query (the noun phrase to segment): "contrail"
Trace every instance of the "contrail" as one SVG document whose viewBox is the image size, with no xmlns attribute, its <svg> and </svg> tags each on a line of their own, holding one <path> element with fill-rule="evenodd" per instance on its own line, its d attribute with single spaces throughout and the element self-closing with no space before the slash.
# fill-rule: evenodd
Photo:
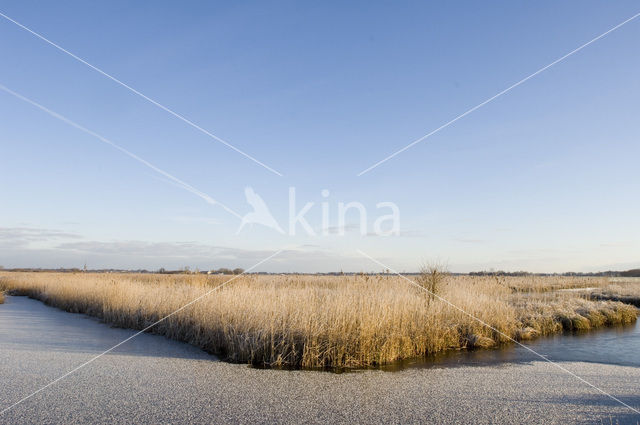
<svg viewBox="0 0 640 425">
<path fill-rule="evenodd" d="M 408 149 L 421 142 L 469 114 L 489 103 L 513 89 L 532 78 L 581 50 L 619 28 L 640 16 L 640 12 L 629 18 L 589 41 L 526 77 L 463 113 L 439 127 L 415 140 L 409 144 L 360 172 L 356 176 L 361 176 L 389 160 Z"/>
<path fill-rule="evenodd" d="M 0 89 L 13 96 L 45 112 L 51 116 L 92 136 L 118 150 L 156 172 L 169 179 L 183 189 L 199 197 L 209 204 L 214 205 L 218 205 L 231 214 L 240 219 L 242 219 L 241 215 L 225 205 L 214 199 L 207 194 L 197 189 L 169 173 L 163 170 L 144 159 L 108 139 L 55 112 L 36 102 L 0 84 Z"/>
<path fill-rule="evenodd" d="M 203 128 L 176 112 L 147 96 L 108 73 L 79 57 L 43 36 L 8 16 L 0 12 L 0 16 L 13 23 L 19 27 L 47 43 L 85 65 L 120 85 L 135 94 L 177 118 L 211 138 L 226 146 L 275 174 L 282 177 L 281 173 L 270 167 L 226 141 Z"/>
</svg>

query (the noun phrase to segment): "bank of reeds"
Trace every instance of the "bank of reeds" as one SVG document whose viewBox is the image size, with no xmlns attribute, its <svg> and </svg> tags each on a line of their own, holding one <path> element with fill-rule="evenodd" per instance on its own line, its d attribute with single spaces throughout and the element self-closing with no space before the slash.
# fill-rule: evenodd
<svg viewBox="0 0 640 425">
<path fill-rule="evenodd" d="M 600 288 L 592 292 L 590 296 L 591 299 L 600 300 L 605 300 L 618 301 L 640 307 L 640 279 L 636 278 L 613 278 L 609 285 Z"/>
<path fill-rule="evenodd" d="M 449 277 L 437 285 L 437 294 L 489 325 L 491 329 L 399 277 L 377 276 L 244 275 L 153 327 L 150 331 L 198 346 L 229 361 L 276 367 L 333 368 L 379 365 L 402 359 L 415 358 L 445 350 L 494 346 L 514 339 L 521 340 L 568 330 L 580 330 L 633 322 L 639 312 L 635 307 L 614 301 L 593 301 L 577 293 L 553 293 L 539 288 L 579 287 L 585 283 L 566 278 L 545 282 L 546 278 Z M 118 327 L 142 329 L 231 278 L 232 276 L 62 273 L 0 273 L 0 289 L 18 295 L 26 295 L 67 311 L 89 314 Z"/>
</svg>

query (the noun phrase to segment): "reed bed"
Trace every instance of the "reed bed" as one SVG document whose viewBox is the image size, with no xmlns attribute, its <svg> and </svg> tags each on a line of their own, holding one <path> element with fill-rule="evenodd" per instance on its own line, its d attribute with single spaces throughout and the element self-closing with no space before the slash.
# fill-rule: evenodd
<svg viewBox="0 0 640 425">
<path fill-rule="evenodd" d="M 617 301 L 595 301 L 578 292 L 556 292 L 558 288 L 607 287 L 607 281 L 576 278 L 486 277 L 450 276 L 438 285 L 438 295 L 465 311 L 460 311 L 398 277 L 382 276 L 242 275 L 188 307 L 173 314 L 149 331 L 195 345 L 228 361 L 271 367 L 320 368 L 348 368 L 380 365 L 403 359 L 423 357 L 440 351 L 490 346 L 569 330 L 581 330 L 633 322 L 639 313 L 637 308 Z M 8 273 L 0 273 L 0 289 L 16 295 L 26 295 L 67 311 L 88 314 L 118 327 L 143 329 L 233 277 L 229 276 L 139 274 L 43 273 Z M 484 325 L 468 315 L 476 317 L 490 326 Z"/>
<path fill-rule="evenodd" d="M 591 297 L 592 299 L 601 300 L 606 300 L 619 301 L 640 307 L 640 278 L 626 277 L 621 278 L 611 278 L 608 285 L 602 287 L 597 290 L 592 292 Z"/>
</svg>

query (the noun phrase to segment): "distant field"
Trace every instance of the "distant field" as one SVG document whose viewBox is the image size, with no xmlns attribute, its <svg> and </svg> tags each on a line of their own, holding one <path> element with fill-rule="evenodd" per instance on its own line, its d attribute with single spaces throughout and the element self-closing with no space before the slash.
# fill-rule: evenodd
<svg viewBox="0 0 640 425">
<path fill-rule="evenodd" d="M 451 349 L 486 347 L 511 342 L 505 337 L 399 277 L 383 276 L 242 275 L 226 286 L 170 317 L 153 328 L 153 332 L 198 346 L 228 361 L 275 367 L 332 368 L 374 366 Z M 569 330 L 584 330 L 636 321 L 638 309 L 626 302 L 640 299 L 640 279 L 627 279 L 611 282 L 606 278 L 560 277 L 493 277 L 446 276 L 432 283 L 428 276 L 417 282 L 435 290 L 437 294 L 511 338 L 522 340 Z M 27 295 L 67 311 L 87 314 L 119 327 L 142 329 L 233 277 L 196 275 L 56 273 L 24 273 L 0 272 L 0 290 L 19 295 Z M 591 299 L 596 295 L 607 299 L 598 301 Z"/>
</svg>

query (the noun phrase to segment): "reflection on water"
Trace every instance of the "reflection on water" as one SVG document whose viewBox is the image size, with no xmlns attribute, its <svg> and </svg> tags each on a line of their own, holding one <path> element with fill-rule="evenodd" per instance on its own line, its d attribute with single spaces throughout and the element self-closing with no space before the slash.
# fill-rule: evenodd
<svg viewBox="0 0 640 425">
<path fill-rule="evenodd" d="M 640 367 L 640 323 L 579 333 L 567 333 L 541 338 L 537 340 L 525 342 L 525 346 L 555 362 L 567 361 L 588 362 Z M 439 354 L 426 359 L 402 361 L 382 368 L 390 371 L 399 370 L 409 367 L 439 367 L 495 365 L 501 363 L 520 363 L 543 360 L 540 357 L 523 347 L 516 344 L 509 344 L 496 349 L 468 351 L 457 351 Z"/>
</svg>

